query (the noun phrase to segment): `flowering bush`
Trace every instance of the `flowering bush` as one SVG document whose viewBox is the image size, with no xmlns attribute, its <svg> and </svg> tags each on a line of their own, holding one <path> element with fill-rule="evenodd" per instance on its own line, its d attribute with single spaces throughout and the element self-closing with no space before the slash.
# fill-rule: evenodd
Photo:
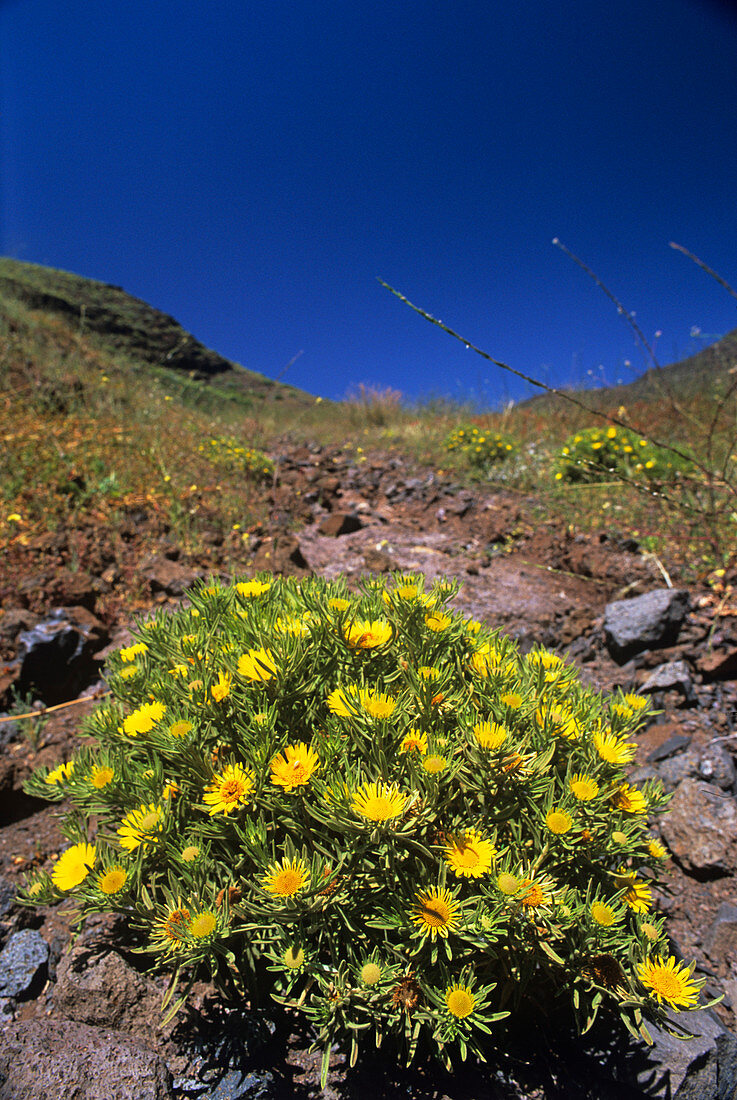
<svg viewBox="0 0 737 1100">
<path fill-rule="evenodd" d="M 573 482 L 595 482 L 620 477 L 630 480 L 660 483 L 672 481 L 689 471 L 688 465 L 682 458 L 654 445 L 638 435 L 625 429 L 610 426 L 583 429 L 567 440 L 558 457 L 558 469 L 555 479 Z"/>
<path fill-rule="evenodd" d="M 454 1047 L 482 1056 L 490 1025 L 516 1009 L 526 995 L 570 1000 L 583 1028 L 591 1025 L 602 1002 L 618 1008 L 629 1027 L 697 1003 L 700 985 L 689 968 L 668 957 L 662 919 L 652 913 L 652 870 L 667 854 L 647 824 L 666 802 L 657 784 L 634 788 L 624 777 L 635 747 L 628 738 L 647 714 L 647 702 L 636 695 L 603 696 L 582 685 L 574 668 L 545 648 L 521 656 L 513 642 L 448 607 L 458 584 L 439 582 L 426 590 L 423 576 L 366 580 L 356 596 L 341 582 L 260 578 L 231 584 L 206 583 L 191 593 L 191 605 L 141 624 L 135 643 L 111 657 L 107 674 L 113 696 L 87 720 L 88 743 L 68 762 L 35 773 L 27 792 L 67 802 L 66 832 L 70 845 L 49 870 L 28 879 L 22 897 L 32 905 L 72 897 L 82 915 L 112 909 L 158 969 L 189 980 L 208 971 L 225 996 L 254 997 L 266 987 L 280 1003 L 300 1009 L 314 1024 L 327 1061 L 332 1043 L 349 1039 L 354 1059 L 362 1043 L 396 1037 L 410 1058 L 424 1033 L 447 1058 Z"/>
<path fill-rule="evenodd" d="M 462 425 L 449 434 L 444 442 L 445 449 L 450 452 L 458 452 L 464 455 L 470 465 L 482 468 L 505 461 L 516 452 L 516 447 L 512 441 L 500 433 L 481 429 L 475 426 Z"/>
<path fill-rule="evenodd" d="M 199 451 L 205 455 L 211 463 L 229 470 L 237 470 L 257 478 L 274 476 L 274 463 L 269 457 L 257 449 L 243 446 L 233 439 L 223 436 L 210 438 L 199 446 Z"/>
</svg>

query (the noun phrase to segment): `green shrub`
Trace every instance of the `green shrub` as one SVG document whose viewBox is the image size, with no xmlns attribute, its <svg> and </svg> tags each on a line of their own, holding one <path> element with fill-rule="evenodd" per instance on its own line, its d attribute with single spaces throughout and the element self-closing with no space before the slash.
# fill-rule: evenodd
<svg viewBox="0 0 737 1100">
<path fill-rule="evenodd" d="M 204 454 L 211 463 L 231 471 L 239 471 L 257 478 L 267 478 L 273 476 L 274 470 L 274 463 L 269 457 L 257 449 L 243 446 L 231 437 L 210 437 L 205 443 L 199 445 L 199 451 Z"/>
<path fill-rule="evenodd" d="M 567 440 L 559 455 L 556 479 L 571 482 L 596 482 L 620 478 L 649 483 L 672 482 L 692 469 L 685 460 L 626 429 L 611 426 L 583 429 Z"/>
<path fill-rule="evenodd" d="M 445 449 L 449 452 L 460 452 L 470 465 L 479 468 L 485 468 L 504 461 L 514 455 L 517 449 L 512 440 L 500 433 L 481 429 L 472 425 L 461 425 L 448 435 L 444 442 Z"/>
<path fill-rule="evenodd" d="M 624 778 L 635 747 L 627 738 L 647 715 L 647 701 L 634 695 L 603 696 L 582 685 L 574 668 L 545 648 L 521 655 L 512 641 L 447 607 L 458 585 L 439 581 L 426 591 L 422 575 L 365 581 L 355 596 L 340 582 L 273 579 L 204 584 L 191 593 L 191 605 L 141 624 L 135 643 L 111 657 L 107 674 L 113 696 L 86 721 L 87 744 L 68 762 L 35 773 L 26 791 L 69 803 L 64 826 L 71 845 L 48 871 L 30 877 L 21 896 L 31 905 L 72 897 L 81 914 L 114 910 L 155 969 L 186 981 L 210 974 L 225 997 L 259 997 L 265 990 L 315 1023 L 326 1066 L 332 1043 L 351 1039 L 352 1054 L 388 1035 L 405 1044 L 408 1059 L 423 1035 L 448 1059 L 453 1049 L 482 1055 L 491 1024 L 518 1008 L 523 997 L 572 1003 L 582 1028 L 591 1024 L 602 1002 L 618 1010 L 632 1030 L 643 1027 L 643 1015 L 662 1020 L 665 1009 L 695 1006 L 701 984 L 668 955 L 662 920 L 652 914 L 651 870 L 667 853 L 648 828 L 648 814 L 662 812 L 666 798 L 655 783 L 636 790 Z"/>
</svg>

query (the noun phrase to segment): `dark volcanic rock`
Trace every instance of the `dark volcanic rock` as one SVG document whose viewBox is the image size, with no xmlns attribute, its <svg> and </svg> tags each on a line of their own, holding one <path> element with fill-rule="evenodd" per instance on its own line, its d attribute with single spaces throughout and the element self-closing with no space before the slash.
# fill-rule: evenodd
<svg viewBox="0 0 737 1100">
<path fill-rule="evenodd" d="M 296 536 L 285 534 L 264 539 L 255 554 L 251 564 L 255 571 L 268 571 L 275 574 L 292 575 L 298 575 L 310 569 L 309 565 L 303 554 L 299 541 Z"/>
<path fill-rule="evenodd" d="M 36 1019 L 9 1025 L 0 1033 L 0 1100 L 172 1100 L 168 1071 L 162 1059 L 146 1046 L 108 1029 L 91 1027 L 64 1019 Z"/>
<path fill-rule="evenodd" d="M 49 955 L 49 946 L 37 930 L 25 929 L 11 935 L 0 955 L 0 998 L 18 998 L 29 994 L 45 970 Z"/>
<path fill-rule="evenodd" d="M 355 532 L 361 529 L 363 525 L 359 517 L 354 513 L 334 512 L 322 519 L 318 527 L 318 532 L 323 535 L 332 537 L 336 537 Z"/>
<path fill-rule="evenodd" d="M 18 688 L 21 694 L 33 694 L 49 706 L 74 698 L 98 673 L 97 663 L 93 658 L 108 639 L 107 628 L 84 607 L 54 609 L 46 619 L 38 623 L 30 630 L 20 632 L 18 649 L 20 661 Z"/>
<path fill-rule="evenodd" d="M 681 626 L 689 606 L 688 591 L 675 589 L 659 589 L 631 599 L 609 603 L 605 610 L 604 628 L 606 644 L 611 656 L 621 665 L 638 653 L 650 648 L 661 648 L 675 644 Z"/>
</svg>

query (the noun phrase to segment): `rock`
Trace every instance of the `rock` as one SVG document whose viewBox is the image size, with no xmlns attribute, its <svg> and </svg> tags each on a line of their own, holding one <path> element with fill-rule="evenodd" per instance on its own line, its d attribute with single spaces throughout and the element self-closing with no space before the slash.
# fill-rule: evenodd
<svg viewBox="0 0 737 1100">
<path fill-rule="evenodd" d="M 57 572 L 49 586 L 48 595 L 52 601 L 63 606 L 80 606 L 94 612 L 97 597 L 96 584 L 95 580 L 86 573 L 64 569 Z"/>
<path fill-rule="evenodd" d="M 654 762 L 663 761 L 679 753 L 683 752 L 690 744 L 692 739 L 690 735 L 682 733 L 675 733 L 664 742 L 652 750 L 647 757 L 647 762 Z"/>
<path fill-rule="evenodd" d="M 650 648 L 663 648 L 674 644 L 689 606 L 689 598 L 687 590 L 669 589 L 659 589 L 633 598 L 609 603 L 605 609 L 604 625 L 605 641 L 610 654 L 617 663 L 622 664 L 638 653 Z"/>
<path fill-rule="evenodd" d="M 652 1024 L 647 1025 L 654 1041 L 652 1047 L 625 1055 L 613 1068 L 617 1078 L 641 1089 L 644 1096 L 673 1100 L 734 1100 L 737 1083 L 737 1037 L 727 1031 L 710 1011 L 697 1010 L 682 1014 L 678 1022 L 694 1034 L 692 1038 L 681 1039 Z"/>
<path fill-rule="evenodd" d="M 737 869 L 737 802 L 710 784 L 686 778 L 677 788 L 661 826 L 663 837 L 670 850 L 687 872 L 695 873 L 697 877 L 709 877 L 726 874 Z"/>
<path fill-rule="evenodd" d="M 720 681 L 737 679 L 737 646 L 726 649 L 720 649 L 705 653 L 699 656 L 696 663 L 696 667 L 706 681 Z"/>
<path fill-rule="evenodd" d="M 662 664 L 652 671 L 645 681 L 639 687 L 639 693 L 646 694 L 674 689 L 679 691 L 689 702 L 694 698 L 693 685 L 689 669 L 684 660 L 679 660 Z"/>
<path fill-rule="evenodd" d="M 72 699 L 96 676 L 99 670 L 94 657 L 108 639 L 106 627 L 84 607 L 55 608 L 48 617 L 27 631 L 21 631 L 19 635 L 19 650 L 20 666 L 18 689 L 22 695 L 33 694 L 49 706 Z"/>
<path fill-rule="evenodd" d="M 46 965 L 49 957 L 49 946 L 36 929 L 25 929 L 11 935 L 0 954 L 0 998 L 20 998 L 24 995 L 31 995 L 35 987 L 41 984 L 45 978 Z"/>
<path fill-rule="evenodd" d="M 363 524 L 357 514 L 353 513 L 338 512 L 334 512 L 322 519 L 317 528 L 319 534 L 331 537 L 335 537 L 356 532 L 362 528 Z"/>
<path fill-rule="evenodd" d="M 365 567 L 370 571 L 376 573 L 387 573 L 399 568 L 398 563 L 386 551 L 372 547 L 364 551 L 363 558 Z"/>
<path fill-rule="evenodd" d="M 105 1028 L 95 1028 L 67 1020 L 37 1019 L 9 1024 L 0 1033 L 0 1100 L 170 1100 L 173 1096 L 165 1063 L 157 1054 L 139 1042 Z"/>
<path fill-rule="evenodd" d="M 203 571 L 197 571 L 181 563 L 165 557 L 154 557 L 146 560 L 141 566 L 141 573 L 152 594 L 162 592 L 169 596 L 180 596 L 198 580 L 205 575 Z"/>
<path fill-rule="evenodd" d="M 152 982 L 129 965 L 120 955 L 113 951 L 102 954 L 77 944 L 70 952 L 62 957 L 57 968 L 57 980 L 53 995 L 54 1005 L 63 1016 L 80 1023 L 110 1027 L 147 1038 L 154 1035 L 161 1022 L 161 993 Z"/>
<path fill-rule="evenodd" d="M 251 564 L 255 571 L 267 571 L 276 574 L 295 575 L 305 571 L 309 571 L 310 567 L 302 552 L 299 541 L 296 536 L 285 534 L 264 539 L 254 556 Z"/>
<path fill-rule="evenodd" d="M 737 952 L 737 906 L 724 902 L 719 907 L 713 922 L 704 938 L 704 948 L 713 960 L 724 959 L 727 953 Z"/>
<path fill-rule="evenodd" d="M 0 615 L 0 641 L 8 644 L 13 642 L 21 631 L 31 630 L 40 621 L 40 616 L 26 609 L 6 609 Z"/>
<path fill-rule="evenodd" d="M 278 1095 L 276 1091 L 273 1075 L 267 1071 L 244 1073 L 238 1070 L 230 1070 L 221 1079 L 213 1090 L 205 1094 L 200 1094 L 199 1100 L 267 1100 Z"/>
<path fill-rule="evenodd" d="M 702 754 L 698 764 L 698 773 L 700 777 L 707 781 L 715 784 L 725 791 L 733 788 L 737 779 L 737 772 L 731 756 L 717 745 L 708 745 Z"/>
</svg>

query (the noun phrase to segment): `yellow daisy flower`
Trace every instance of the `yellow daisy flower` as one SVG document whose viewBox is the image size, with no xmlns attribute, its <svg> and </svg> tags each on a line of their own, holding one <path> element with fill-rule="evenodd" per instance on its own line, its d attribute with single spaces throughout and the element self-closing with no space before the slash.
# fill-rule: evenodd
<svg viewBox="0 0 737 1100">
<path fill-rule="evenodd" d="M 692 979 L 690 969 L 671 956 L 665 962 L 660 959 L 649 959 L 638 966 L 637 971 L 640 981 L 660 1003 L 665 1002 L 671 1007 L 677 1010 L 691 1008 L 698 1004 L 699 986 Z"/>
<path fill-rule="evenodd" d="M 591 777 L 584 773 L 574 773 L 569 780 L 569 789 L 575 798 L 581 801 L 589 801 L 596 797 L 599 791 L 598 783 Z"/>
<path fill-rule="evenodd" d="M 220 774 L 215 776 L 212 782 L 205 790 L 203 800 L 210 808 L 208 812 L 211 817 L 218 813 L 229 814 L 240 806 L 249 803 L 255 784 L 255 779 L 251 771 L 237 764 L 227 765 Z"/>
<path fill-rule="evenodd" d="M 645 796 L 641 791 L 627 783 L 625 783 L 612 795 L 610 800 L 614 808 L 626 813 L 635 814 L 645 813 L 647 809 L 648 803 Z"/>
<path fill-rule="evenodd" d="M 439 612 L 433 612 L 425 617 L 426 626 L 433 632 L 442 632 L 451 624 L 452 620 L 449 615 Z"/>
<path fill-rule="evenodd" d="M 166 710 L 166 706 L 159 702 L 145 703 L 123 720 L 123 731 L 128 735 L 134 737 L 140 734 L 148 733 L 163 716 Z"/>
<path fill-rule="evenodd" d="M 370 986 L 375 984 L 381 979 L 382 973 L 382 969 L 376 962 L 369 961 L 360 969 L 360 978 L 363 983 Z"/>
<path fill-rule="evenodd" d="M 232 683 L 232 678 L 229 673 L 221 671 L 219 674 L 217 683 L 211 687 L 211 694 L 214 700 L 218 702 L 222 701 L 230 695 Z"/>
<path fill-rule="evenodd" d="M 554 834 L 561 835 L 569 832 L 573 824 L 573 820 L 570 814 L 563 810 L 556 810 L 551 808 L 547 814 L 545 820 L 548 829 Z"/>
<path fill-rule="evenodd" d="M 277 673 L 277 667 L 272 652 L 263 648 L 253 648 L 240 657 L 238 664 L 238 674 L 256 682 L 265 682 L 273 678 Z"/>
<path fill-rule="evenodd" d="M 151 803 L 147 806 L 143 803 L 138 810 L 131 811 L 124 816 L 120 827 L 117 831 L 121 846 L 131 852 L 141 845 L 146 846 L 157 843 L 162 829 L 162 806 Z"/>
<path fill-rule="evenodd" d="M 454 985 L 446 990 L 445 1001 L 448 1012 L 453 1016 L 459 1019 L 465 1018 L 472 1014 L 476 1005 L 476 1000 L 470 989 L 466 986 L 462 985 Z"/>
<path fill-rule="evenodd" d="M 60 891 L 67 891 L 82 883 L 94 866 L 96 855 L 96 846 L 83 842 L 72 846 L 65 851 L 55 863 L 51 873 L 52 882 Z"/>
<path fill-rule="evenodd" d="M 611 906 L 599 900 L 592 902 L 590 909 L 591 916 L 595 923 L 602 927 L 610 927 L 615 924 L 618 918 L 615 909 Z"/>
<path fill-rule="evenodd" d="M 285 856 L 281 861 L 270 865 L 267 872 L 260 880 L 262 887 L 274 896 L 285 897 L 293 896 L 303 889 L 309 880 L 309 871 L 303 859 L 289 859 Z"/>
<path fill-rule="evenodd" d="M 236 584 L 236 591 L 241 597 L 250 598 L 261 595 L 268 591 L 271 587 L 271 582 L 267 582 L 258 580 L 252 580 L 244 582 L 240 582 Z"/>
<path fill-rule="evenodd" d="M 396 700 L 383 693 L 373 693 L 361 688 L 359 695 L 362 707 L 370 716 L 379 719 L 389 717 L 394 711 L 397 705 Z"/>
<path fill-rule="evenodd" d="M 422 766 L 425 771 L 430 774 L 438 774 L 446 769 L 448 765 L 448 761 L 445 756 L 438 754 L 431 754 L 424 757 L 422 761 Z"/>
<path fill-rule="evenodd" d="M 203 910 L 195 915 L 192 919 L 189 925 L 188 930 L 189 935 L 194 939 L 201 940 L 211 936 L 217 926 L 217 918 L 215 914 L 208 910 Z"/>
<path fill-rule="evenodd" d="M 399 748 L 399 753 L 406 753 L 417 752 L 423 755 L 427 754 L 428 750 L 428 743 L 427 734 L 419 730 L 412 728 L 404 737 Z"/>
<path fill-rule="evenodd" d="M 297 787 L 306 785 L 315 771 L 320 766 L 318 756 L 310 746 L 303 741 L 286 747 L 283 754 L 276 755 L 271 762 L 271 780 L 272 784 L 281 786 L 288 792 Z"/>
<path fill-rule="evenodd" d="M 634 872 L 620 871 L 617 876 L 621 886 L 627 888 L 623 898 L 625 903 L 633 912 L 640 913 L 648 912 L 652 906 L 652 891 L 650 886 L 642 880 L 638 879 Z"/>
<path fill-rule="evenodd" d="M 114 779 L 114 769 L 107 765 L 93 765 L 88 780 L 94 788 L 100 790 L 107 786 Z"/>
<path fill-rule="evenodd" d="M 106 895 L 113 895 L 119 893 L 124 887 L 127 881 L 128 875 L 127 871 L 120 865 L 116 865 L 109 868 L 103 873 L 98 876 L 97 883 L 99 890 Z"/>
<path fill-rule="evenodd" d="M 475 724 L 473 728 L 473 732 L 480 746 L 485 749 L 492 751 L 498 750 L 505 741 L 509 733 L 507 727 L 499 723 L 487 721 Z"/>
<path fill-rule="evenodd" d="M 455 931 L 460 925 L 460 903 L 448 889 L 434 888 L 417 894 L 417 901 L 413 908 L 411 919 L 419 928 L 423 937 L 429 936 L 434 940 L 439 936 L 446 939 L 450 931 Z"/>
<path fill-rule="evenodd" d="M 48 785 L 59 785 L 71 778 L 74 770 L 74 762 L 73 760 L 59 765 L 47 774 L 44 780 Z"/>
<path fill-rule="evenodd" d="M 594 747 L 602 760 L 613 765 L 623 765 L 631 762 L 636 752 L 636 744 L 622 741 L 609 731 L 597 730 L 593 736 Z"/>
<path fill-rule="evenodd" d="M 391 638 L 393 633 L 392 626 L 384 620 L 358 620 L 344 628 L 344 636 L 348 645 L 356 649 L 374 649 L 386 644 Z"/>
<path fill-rule="evenodd" d="M 492 861 L 496 853 L 492 844 L 489 840 L 482 838 L 476 830 L 469 829 L 450 838 L 444 849 L 444 859 L 457 877 L 479 878 L 491 869 Z"/>
<path fill-rule="evenodd" d="M 407 802 L 407 796 L 401 793 L 396 784 L 374 783 L 367 782 L 361 785 L 354 793 L 352 797 L 351 807 L 356 814 L 376 823 L 382 823 L 399 816 L 403 813 Z"/>
<path fill-rule="evenodd" d="M 188 936 L 188 928 L 190 920 L 190 910 L 179 903 L 175 906 L 168 908 L 165 916 L 157 922 L 155 938 L 163 943 L 167 954 L 179 950 L 185 946 Z"/>
</svg>

